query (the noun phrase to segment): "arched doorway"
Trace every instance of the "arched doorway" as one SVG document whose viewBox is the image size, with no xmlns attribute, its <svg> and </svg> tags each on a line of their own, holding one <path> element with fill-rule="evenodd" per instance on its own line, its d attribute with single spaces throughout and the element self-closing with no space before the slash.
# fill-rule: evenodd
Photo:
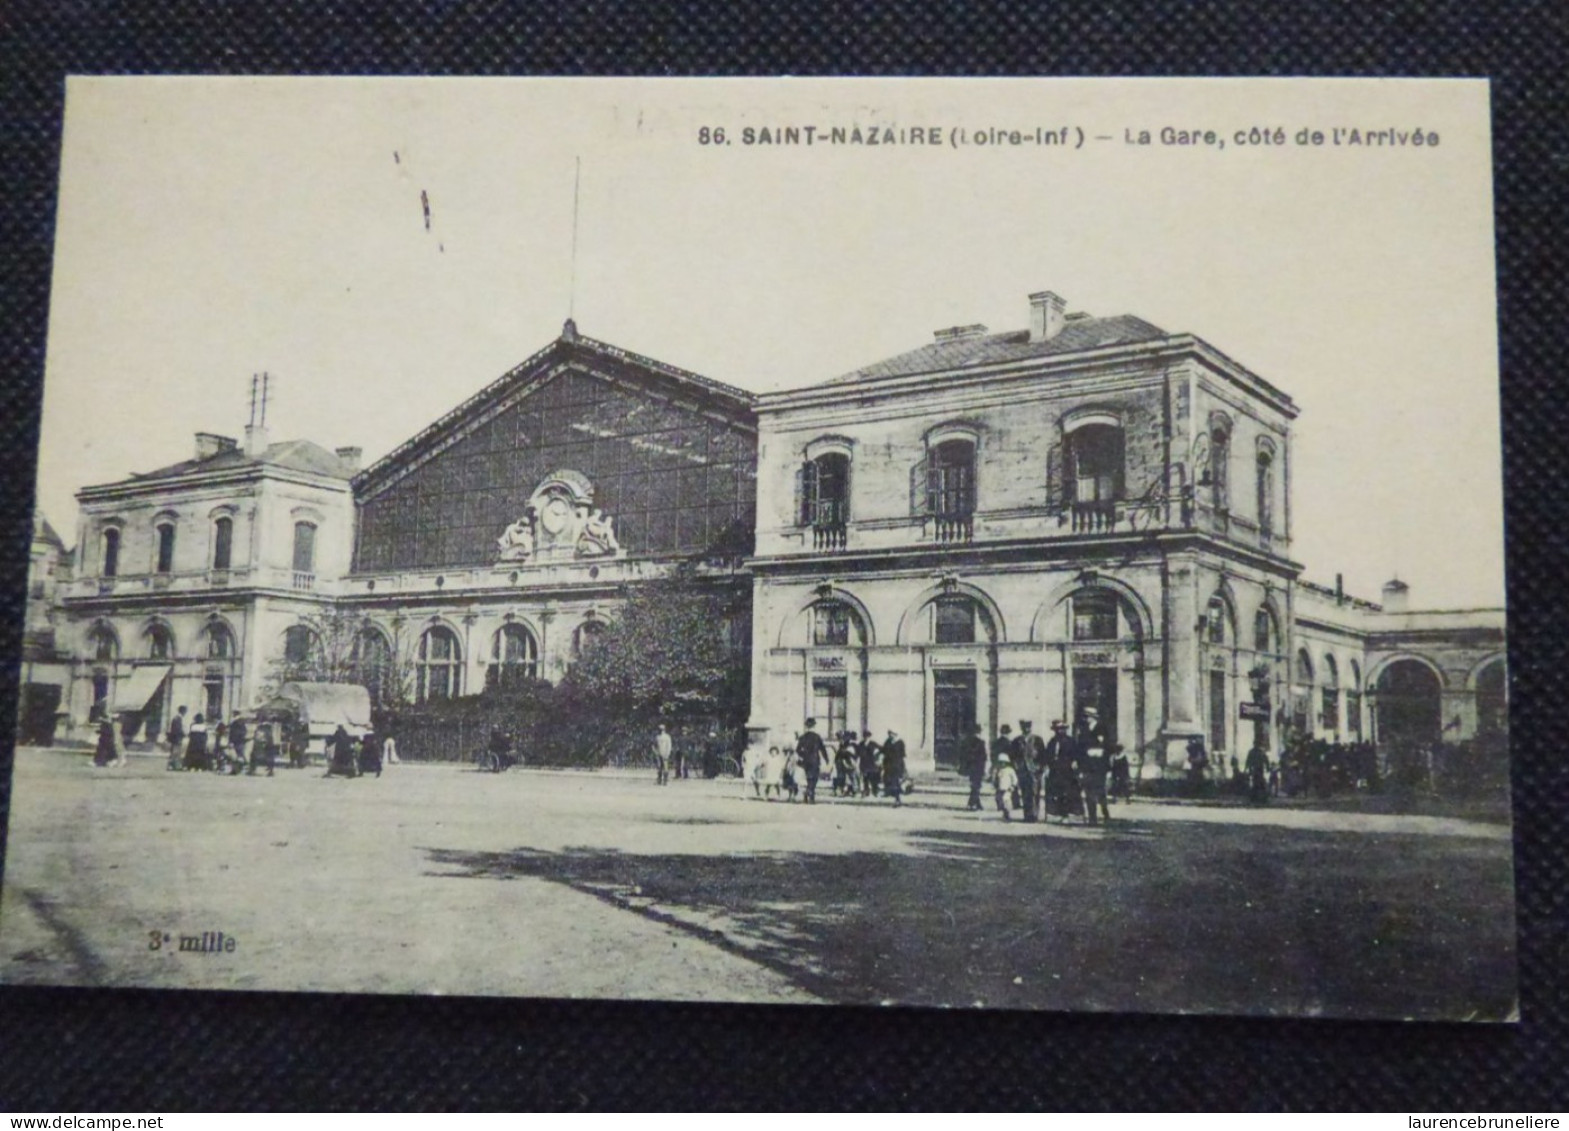
<svg viewBox="0 0 1569 1131">
<path fill-rule="evenodd" d="M 1389 664 L 1379 676 L 1374 689 L 1375 739 L 1394 778 L 1415 782 L 1431 772 L 1428 763 L 1428 751 L 1440 738 L 1442 730 L 1441 683 L 1433 669 L 1418 660 L 1404 659 Z"/>
<path fill-rule="evenodd" d="M 1477 736 L 1500 737 L 1508 734 L 1508 695 L 1505 664 L 1501 658 L 1489 662 L 1477 674 L 1475 680 Z"/>
</svg>

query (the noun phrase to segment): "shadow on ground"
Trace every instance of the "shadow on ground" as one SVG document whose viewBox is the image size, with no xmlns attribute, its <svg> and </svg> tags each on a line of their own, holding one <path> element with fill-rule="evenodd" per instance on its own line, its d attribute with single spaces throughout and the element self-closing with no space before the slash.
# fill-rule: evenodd
<svg viewBox="0 0 1569 1131">
<path fill-rule="evenodd" d="M 1107 836 L 1000 836 L 947 829 L 907 833 L 918 853 L 640 855 L 602 847 L 495 853 L 427 849 L 437 875 L 498 881 L 527 876 L 560 883 L 768 966 L 812 994 L 834 1002 L 1167 1012 L 1207 1012 L 1500 1020 L 1515 1013 L 1515 958 L 1508 845 L 1437 837 L 1331 834 L 1269 828 L 1184 828 L 1127 822 Z"/>
</svg>

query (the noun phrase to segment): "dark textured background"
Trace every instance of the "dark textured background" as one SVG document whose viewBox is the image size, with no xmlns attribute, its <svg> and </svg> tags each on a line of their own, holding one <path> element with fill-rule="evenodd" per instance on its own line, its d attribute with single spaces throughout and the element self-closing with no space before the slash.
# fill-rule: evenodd
<svg viewBox="0 0 1569 1131">
<path fill-rule="evenodd" d="M 212 1108 L 402 1108 L 694 1106 L 1411 1109 L 1562 1109 L 1569 1086 L 1565 983 L 1569 960 L 1565 809 L 1569 793 L 1565 680 L 1565 473 L 1566 175 L 1569 171 L 1569 4 L 1541 3 L 1178 4 L 678 4 L 343 3 L 64 0 L 0 6 L 0 387 L 0 659 L 18 655 L 65 73 L 782 74 L 1463 75 L 1493 78 L 1520 921 L 1521 1025 L 1509 1027 L 510 1001 L 0 989 L 0 1110 L 174 1110 Z M 8 790 L 16 668 L 5 669 L 0 691 L 0 808 Z M 1444 514 L 1459 548 L 1466 542 L 1466 515 Z"/>
</svg>

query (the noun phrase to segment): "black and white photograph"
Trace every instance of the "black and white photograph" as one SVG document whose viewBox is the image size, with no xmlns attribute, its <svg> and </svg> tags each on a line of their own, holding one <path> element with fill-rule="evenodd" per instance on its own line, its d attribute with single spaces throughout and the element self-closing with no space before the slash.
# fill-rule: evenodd
<svg viewBox="0 0 1569 1131">
<path fill-rule="evenodd" d="M 1489 84 L 1483 79 L 359 79 L 76 77 L 67 83 L 36 497 L 0 912 L 0 982 L 31 985 L 1508 1022 L 1518 1020 Z"/>
</svg>

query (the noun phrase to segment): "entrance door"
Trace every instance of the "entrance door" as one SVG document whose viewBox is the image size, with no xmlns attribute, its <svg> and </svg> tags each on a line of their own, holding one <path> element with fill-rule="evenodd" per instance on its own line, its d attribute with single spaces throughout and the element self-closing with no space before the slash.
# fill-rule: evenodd
<svg viewBox="0 0 1569 1131">
<path fill-rule="evenodd" d="M 204 694 L 205 714 L 208 720 L 221 720 L 223 716 L 224 698 L 224 682 L 222 676 L 209 674 L 206 678 L 203 686 Z"/>
<path fill-rule="evenodd" d="M 1069 726 L 1077 724 L 1085 708 L 1092 707 L 1097 710 L 1099 719 L 1109 741 L 1117 742 L 1118 716 L 1118 670 L 1112 667 L 1074 667 L 1073 672 L 1073 704 L 1074 716 Z"/>
<path fill-rule="evenodd" d="M 842 677 L 815 678 L 812 682 L 813 698 L 813 716 L 818 720 L 818 732 L 831 749 L 836 744 L 840 733 L 847 729 L 847 677 Z"/>
<path fill-rule="evenodd" d="M 1208 674 L 1209 734 L 1209 746 L 1212 753 L 1225 752 L 1228 747 L 1228 723 L 1226 687 L 1226 672 L 1212 669 Z"/>
<path fill-rule="evenodd" d="M 934 672 L 935 689 L 933 730 L 935 760 L 939 768 L 958 769 L 958 746 L 960 738 L 971 732 L 976 720 L 976 698 L 977 676 L 974 669 L 939 670 Z"/>
</svg>

